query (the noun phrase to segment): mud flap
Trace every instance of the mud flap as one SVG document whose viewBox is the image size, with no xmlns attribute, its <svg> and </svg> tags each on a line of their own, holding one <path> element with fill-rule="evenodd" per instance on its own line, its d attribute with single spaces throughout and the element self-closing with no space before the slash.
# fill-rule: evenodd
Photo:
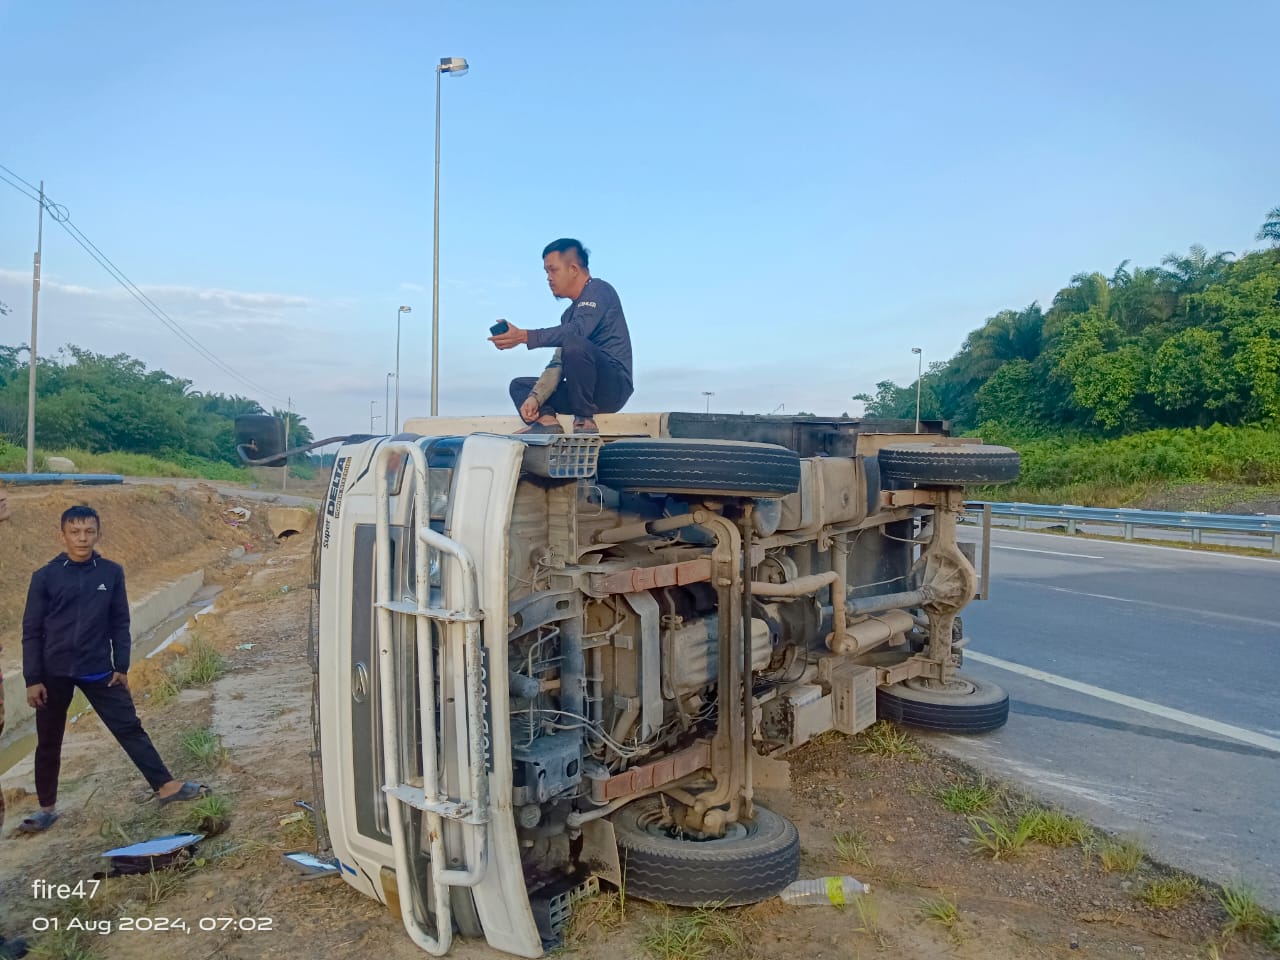
<svg viewBox="0 0 1280 960">
<path fill-rule="evenodd" d="M 590 871 L 602 879 L 618 887 L 622 887 L 622 872 L 615 832 L 612 822 L 604 817 L 582 823 L 583 846 L 578 859 Z"/>
</svg>

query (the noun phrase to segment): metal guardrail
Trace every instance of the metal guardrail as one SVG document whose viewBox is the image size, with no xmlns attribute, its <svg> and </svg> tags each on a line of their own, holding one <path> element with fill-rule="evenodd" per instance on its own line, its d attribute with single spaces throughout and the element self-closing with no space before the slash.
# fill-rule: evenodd
<svg viewBox="0 0 1280 960">
<path fill-rule="evenodd" d="M 993 516 L 1017 517 L 1019 529 L 1027 529 L 1027 519 L 1064 520 L 1068 534 L 1077 533 L 1081 522 L 1122 525 L 1124 540 L 1133 540 L 1135 529 L 1144 528 L 1177 529 L 1190 531 L 1192 543 L 1201 543 L 1203 531 L 1223 531 L 1255 536 L 1271 537 L 1271 551 L 1280 555 L 1280 515 L 1239 515 L 1198 512 L 1173 512 L 1120 508 L 1106 508 L 1018 503 L 1005 503 L 976 501 L 966 503 L 966 509 L 977 512 L 989 507 Z"/>
<path fill-rule="evenodd" d="M 115 484 L 123 483 L 123 476 L 112 474 L 30 473 L 0 473 L 0 485 L 26 486 L 67 484 L 86 485 Z"/>
</svg>

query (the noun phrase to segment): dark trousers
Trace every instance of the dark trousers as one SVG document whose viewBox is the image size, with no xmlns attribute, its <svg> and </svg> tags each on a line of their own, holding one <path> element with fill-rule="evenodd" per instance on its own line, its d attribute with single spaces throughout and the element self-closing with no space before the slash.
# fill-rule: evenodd
<svg viewBox="0 0 1280 960">
<path fill-rule="evenodd" d="M 560 383 L 541 408 L 540 415 L 567 413 L 579 418 L 591 418 L 598 412 L 611 413 L 619 411 L 631 396 L 632 388 L 622 371 L 585 337 L 567 335 L 561 348 L 562 373 Z M 509 391 L 517 410 L 528 398 L 538 378 L 522 377 L 511 380 Z"/>
<path fill-rule="evenodd" d="M 47 693 L 46 705 L 36 710 L 37 744 L 34 763 L 35 782 L 39 802 L 42 807 L 53 807 L 56 802 L 61 760 L 61 752 L 68 710 L 77 686 L 81 689 L 107 729 L 112 733 L 154 791 L 173 779 L 140 722 L 130 693 L 123 685 L 108 686 L 109 678 L 94 682 L 84 682 L 73 679 L 55 677 L 44 680 Z"/>
</svg>

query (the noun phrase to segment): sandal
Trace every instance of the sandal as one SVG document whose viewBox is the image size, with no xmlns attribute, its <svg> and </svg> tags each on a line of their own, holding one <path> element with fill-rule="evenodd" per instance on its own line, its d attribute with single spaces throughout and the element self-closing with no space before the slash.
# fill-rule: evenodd
<svg viewBox="0 0 1280 960">
<path fill-rule="evenodd" d="M 590 434 L 599 434 L 599 429 L 593 418 L 575 418 L 573 425 L 574 434 L 581 434 L 585 435 Z"/>
<path fill-rule="evenodd" d="M 46 831 L 59 819 L 60 814 L 56 812 L 49 812 L 41 810 L 25 818 L 18 826 L 18 831 L 24 833 L 37 833 Z"/>
<path fill-rule="evenodd" d="M 554 424 L 543 424 L 539 422 L 535 422 L 524 428 L 514 432 L 518 435 L 535 434 L 562 434 L 565 432 L 558 422 Z"/>
<path fill-rule="evenodd" d="M 158 805 L 163 806 L 175 802 L 183 802 L 197 799 L 209 795 L 211 791 L 207 786 L 194 782 L 186 781 L 178 791 L 167 797 L 161 797 L 157 795 Z"/>
</svg>

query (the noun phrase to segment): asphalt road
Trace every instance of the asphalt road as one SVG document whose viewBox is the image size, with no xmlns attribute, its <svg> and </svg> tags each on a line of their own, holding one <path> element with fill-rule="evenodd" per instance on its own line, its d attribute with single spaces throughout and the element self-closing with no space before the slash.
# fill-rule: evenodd
<svg viewBox="0 0 1280 960">
<path fill-rule="evenodd" d="M 1003 730 L 980 738 L 935 736 L 933 742 L 984 770 L 1019 781 L 1035 793 L 1113 832 L 1140 837 L 1155 857 L 1221 883 L 1244 882 L 1275 909 L 1280 900 L 1280 561 L 995 529 L 991 554 L 992 596 L 965 609 L 966 671 L 1001 684 L 1011 695 L 1011 719 Z"/>
</svg>

